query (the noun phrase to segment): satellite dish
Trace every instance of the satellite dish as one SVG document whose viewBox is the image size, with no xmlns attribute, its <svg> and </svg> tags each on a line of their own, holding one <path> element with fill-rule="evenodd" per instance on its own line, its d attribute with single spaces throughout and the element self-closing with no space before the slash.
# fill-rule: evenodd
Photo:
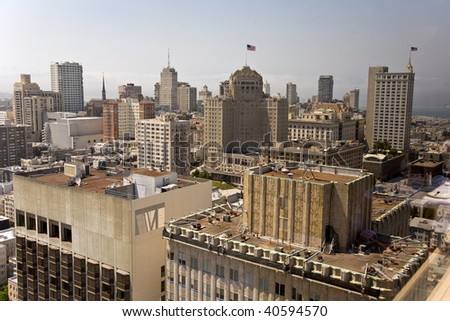
<svg viewBox="0 0 450 321">
<path fill-rule="evenodd" d="M 79 186 L 81 186 L 81 179 L 82 178 L 78 177 L 75 179 L 75 183 Z"/>
</svg>

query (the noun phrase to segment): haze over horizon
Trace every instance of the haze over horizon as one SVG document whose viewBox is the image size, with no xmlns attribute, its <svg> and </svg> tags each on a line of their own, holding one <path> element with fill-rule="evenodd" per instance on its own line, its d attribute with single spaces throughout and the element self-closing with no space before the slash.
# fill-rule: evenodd
<svg viewBox="0 0 450 321">
<path fill-rule="evenodd" d="M 118 85 L 133 83 L 142 86 L 144 95 L 154 96 L 154 83 L 159 82 L 159 74 L 168 63 L 167 51 L 170 47 L 170 65 L 178 71 L 178 81 L 188 82 L 199 90 L 206 84 L 214 95 L 218 95 L 219 83 L 245 64 L 246 56 L 250 67 L 262 75 L 271 85 L 271 93 L 285 95 L 286 82 L 296 83 L 299 98 L 309 98 L 317 93 L 317 83 L 320 75 L 334 75 L 334 98 L 339 99 L 347 92 L 355 88 L 361 91 L 360 106 L 366 106 L 367 77 L 369 66 L 386 65 L 391 72 L 404 71 L 408 62 L 410 47 L 418 47 L 418 51 L 412 53 L 412 63 L 416 77 L 413 110 L 450 110 L 445 108 L 450 102 L 450 1 L 440 0 L 423 1 L 385 0 L 374 2 L 350 0 L 337 1 L 255 1 L 174 1 L 168 2 L 131 0 L 126 2 L 100 0 L 96 1 L 81 0 L 76 2 L 49 0 L 19 2 L 12 0 L 1 0 L 0 5 L 0 28 L 5 31 L 0 36 L 0 41 L 5 47 L 0 53 L 0 92 L 12 93 L 13 83 L 20 80 L 20 74 L 31 74 L 32 81 L 38 83 L 43 90 L 50 90 L 50 66 L 52 62 L 75 61 L 83 65 L 85 100 L 101 97 L 101 79 L 104 72 L 108 98 L 116 98 Z M 246 52 L 247 43 L 256 46 L 256 52 Z"/>
</svg>

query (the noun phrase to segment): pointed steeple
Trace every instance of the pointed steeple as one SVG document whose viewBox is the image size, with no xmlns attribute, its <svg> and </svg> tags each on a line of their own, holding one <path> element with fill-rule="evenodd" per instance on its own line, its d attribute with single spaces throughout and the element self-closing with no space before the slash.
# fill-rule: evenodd
<svg viewBox="0 0 450 321">
<path fill-rule="evenodd" d="M 413 73 L 413 67 L 411 63 L 411 57 L 410 55 L 408 63 L 406 67 L 406 71 L 410 73 Z"/>
<path fill-rule="evenodd" d="M 104 72 L 103 74 L 103 78 L 102 76 L 103 81 L 102 94 L 102 100 L 105 101 L 106 99 L 106 91 L 105 87 Z"/>
</svg>

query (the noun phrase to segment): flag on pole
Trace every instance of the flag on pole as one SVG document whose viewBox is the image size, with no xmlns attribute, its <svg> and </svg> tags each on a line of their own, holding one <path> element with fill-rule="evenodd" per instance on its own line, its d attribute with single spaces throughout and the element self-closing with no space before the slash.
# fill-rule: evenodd
<svg viewBox="0 0 450 321">
<path fill-rule="evenodd" d="M 247 45 L 247 50 L 250 51 L 256 51 L 256 47 L 252 45 L 248 44 Z"/>
<path fill-rule="evenodd" d="M 416 47 L 411 47 L 411 51 L 416 51 L 419 49 Z"/>
</svg>

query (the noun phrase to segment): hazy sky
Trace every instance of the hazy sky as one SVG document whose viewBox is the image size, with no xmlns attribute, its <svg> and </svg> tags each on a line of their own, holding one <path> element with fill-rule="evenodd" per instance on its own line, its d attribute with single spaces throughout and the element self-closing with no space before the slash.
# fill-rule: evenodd
<svg viewBox="0 0 450 321">
<path fill-rule="evenodd" d="M 255 0 L 155 1 L 75 0 L 71 1 L 49 0 L 0 0 L 0 92 L 12 93 L 13 82 L 19 81 L 20 73 L 27 73 L 45 90 L 50 90 L 50 62 L 74 61 L 83 64 L 85 95 L 86 100 L 101 97 L 101 74 L 105 74 L 108 98 L 117 98 L 117 85 L 133 82 L 142 86 L 144 95 L 153 96 L 154 84 L 158 81 L 161 69 L 167 65 L 167 52 L 169 47 L 171 64 L 178 72 L 178 79 L 189 83 L 199 89 L 205 84 L 217 95 L 219 83 L 245 64 L 246 44 L 256 45 L 256 52 L 248 52 L 248 65 L 259 72 L 271 85 L 272 94 L 279 93 L 285 96 L 285 83 L 296 82 L 299 96 L 303 98 L 316 94 L 318 78 L 323 74 L 334 75 L 334 97 L 339 99 L 352 88 L 361 88 L 360 106 L 366 106 L 367 75 L 369 66 L 386 65 L 393 71 L 403 71 L 408 61 L 410 46 L 418 46 L 418 51 L 413 53 L 412 61 L 416 75 L 414 109 L 441 108 L 450 104 L 450 0 L 444 0 L 338 0 L 305 1 L 301 0 Z"/>
</svg>

